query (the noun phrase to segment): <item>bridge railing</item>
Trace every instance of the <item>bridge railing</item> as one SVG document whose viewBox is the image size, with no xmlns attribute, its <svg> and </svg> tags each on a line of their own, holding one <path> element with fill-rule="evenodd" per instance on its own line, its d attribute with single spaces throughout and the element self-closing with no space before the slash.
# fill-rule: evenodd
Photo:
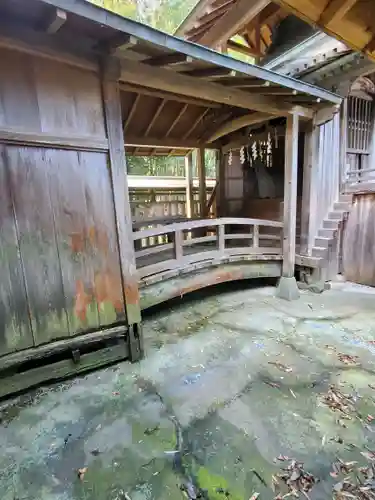
<svg viewBox="0 0 375 500">
<path fill-rule="evenodd" d="M 197 263 L 215 264 L 228 260 L 240 260 L 276 258 L 282 258 L 282 222 L 257 219 L 241 218 L 219 218 L 217 219 L 193 220 L 154 227 L 150 229 L 135 231 L 133 236 L 138 274 L 140 279 L 157 274 L 196 266 Z M 151 241 L 161 243 L 141 248 L 138 241 Z"/>
</svg>

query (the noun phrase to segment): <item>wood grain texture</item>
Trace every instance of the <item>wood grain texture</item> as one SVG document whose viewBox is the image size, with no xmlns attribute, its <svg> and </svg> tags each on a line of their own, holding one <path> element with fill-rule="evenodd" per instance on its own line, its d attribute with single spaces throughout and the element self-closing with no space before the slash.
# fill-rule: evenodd
<svg viewBox="0 0 375 500">
<path fill-rule="evenodd" d="M 18 238 L 13 203 L 9 187 L 8 176 L 4 148 L 0 145 L 0 355 L 27 348 L 34 345 L 28 308 L 24 277 L 18 242 Z"/>
<path fill-rule="evenodd" d="M 55 226 L 50 199 L 48 180 L 46 174 L 46 159 L 44 155 L 44 150 L 33 148 L 20 148 L 6 145 L 5 150 L 7 165 L 9 169 L 10 187 L 14 203 L 15 216 L 19 235 L 20 251 L 24 267 L 25 279 L 34 338 L 36 344 L 41 344 L 57 338 L 68 336 L 68 326 L 65 299 L 57 244 L 55 236 Z"/>
<path fill-rule="evenodd" d="M 375 194 L 360 194 L 355 196 L 353 204 L 346 223 L 343 238 L 343 265 L 345 278 L 350 281 L 364 285 L 375 286 L 375 198 Z"/>
<path fill-rule="evenodd" d="M 286 277 L 293 277 L 295 264 L 296 217 L 297 203 L 297 181 L 298 159 L 298 127 L 299 117 L 293 114 L 288 116 L 285 141 L 285 168 L 284 191 L 284 211 L 283 262 L 283 269 L 282 274 Z"/>
<path fill-rule="evenodd" d="M 109 168 L 111 179 L 120 257 L 122 281 L 125 299 L 126 316 L 129 324 L 140 323 L 141 319 L 138 283 L 133 240 L 132 220 L 126 169 L 126 161 L 124 145 L 119 89 L 118 84 L 108 70 L 103 69 L 102 86 L 107 134 L 109 142 Z"/>
<path fill-rule="evenodd" d="M 98 139 L 105 138 L 104 120 L 99 76 L 89 71 L 39 57 L 3 48 L 0 48 L 0 125 L 6 127 L 12 127 L 31 133 L 43 132 L 52 135 L 64 134 L 66 135 L 74 133 L 80 136 L 92 136 Z"/>
</svg>

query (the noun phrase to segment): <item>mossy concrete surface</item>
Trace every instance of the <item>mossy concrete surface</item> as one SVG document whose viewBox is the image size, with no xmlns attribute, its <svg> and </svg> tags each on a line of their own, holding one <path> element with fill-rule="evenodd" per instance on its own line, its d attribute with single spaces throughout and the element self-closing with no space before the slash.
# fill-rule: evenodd
<svg viewBox="0 0 375 500">
<path fill-rule="evenodd" d="M 300 300 L 289 302 L 276 298 L 274 287 L 232 291 L 180 303 L 144 320 L 146 358 L 138 364 L 121 363 L 79 378 L 44 388 L 12 401 L 2 403 L 0 439 L 0 499 L 5 500 L 137 500 L 195 498 L 248 500 L 255 491 L 265 500 L 275 497 L 270 485 L 272 476 L 284 465 L 275 458 L 284 455 L 303 461 L 306 469 L 320 480 L 308 494 L 312 500 L 332 498 L 332 462 L 339 458 L 367 463 L 360 451 L 375 449 L 375 425 L 368 416 L 374 415 L 375 381 L 375 296 L 358 287 L 344 287 L 316 295 L 302 291 Z M 323 398 L 331 384 L 352 397 L 360 416 L 343 421 L 339 414 L 324 404 Z M 340 362 L 340 353 L 359 357 L 356 363 Z"/>
</svg>

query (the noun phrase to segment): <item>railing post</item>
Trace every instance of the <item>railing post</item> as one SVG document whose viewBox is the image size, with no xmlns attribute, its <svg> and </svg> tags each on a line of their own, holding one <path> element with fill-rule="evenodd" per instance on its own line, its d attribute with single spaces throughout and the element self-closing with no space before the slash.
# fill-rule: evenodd
<svg viewBox="0 0 375 500">
<path fill-rule="evenodd" d="M 175 231 L 174 244 L 175 258 L 177 261 L 181 261 L 183 257 L 183 234 L 182 230 L 177 230 Z"/>
<path fill-rule="evenodd" d="M 189 153 L 185 158 L 185 166 L 186 188 L 186 216 L 191 219 L 194 215 L 194 199 L 193 176 L 193 168 L 192 153 Z"/>
<path fill-rule="evenodd" d="M 284 212 L 283 255 L 282 274 L 277 291 L 277 295 L 281 298 L 288 300 L 293 300 L 299 298 L 299 292 L 294 275 L 295 269 L 296 229 L 297 189 L 298 151 L 299 123 L 299 116 L 295 113 L 291 113 L 287 118 L 285 141 L 284 191 Z"/>
<path fill-rule="evenodd" d="M 218 227 L 218 249 L 220 253 L 220 254 L 224 255 L 225 251 L 225 226 L 223 223 L 216 227 Z"/>
<path fill-rule="evenodd" d="M 254 225 L 253 228 L 253 242 L 252 247 L 255 249 L 259 248 L 259 225 Z"/>
<path fill-rule="evenodd" d="M 197 166 L 199 181 L 199 195 L 200 211 L 199 213 L 201 218 L 205 218 L 206 214 L 207 197 L 206 186 L 206 180 L 205 157 L 205 149 L 200 147 L 197 151 Z"/>
</svg>

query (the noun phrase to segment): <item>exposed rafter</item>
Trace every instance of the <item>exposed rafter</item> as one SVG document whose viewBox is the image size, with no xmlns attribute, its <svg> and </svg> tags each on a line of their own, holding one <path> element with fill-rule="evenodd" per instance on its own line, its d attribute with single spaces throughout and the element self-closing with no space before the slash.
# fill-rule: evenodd
<svg viewBox="0 0 375 500">
<path fill-rule="evenodd" d="M 125 119 L 123 126 L 123 128 L 124 132 L 125 132 L 131 121 L 136 111 L 137 106 L 139 102 L 141 95 L 139 94 L 137 94 L 134 100 L 127 116 Z"/>
<path fill-rule="evenodd" d="M 343 18 L 348 11 L 356 4 L 358 0 L 330 0 L 327 6 L 321 15 L 318 24 L 327 25 L 330 23 L 337 21 Z"/>
<path fill-rule="evenodd" d="M 166 137 L 170 137 L 169 136 L 179 121 L 182 116 L 186 111 L 188 107 L 188 104 L 184 104 L 181 108 L 178 114 L 173 121 L 169 127 L 165 135 Z"/>
<path fill-rule="evenodd" d="M 238 107 L 250 110 L 279 114 L 285 114 L 292 112 L 293 108 L 290 104 L 286 104 L 281 100 L 266 96 L 253 95 L 237 89 L 230 89 L 216 83 L 201 80 L 190 76 L 178 74 L 168 70 L 160 68 L 151 67 L 144 64 L 129 60 L 122 66 L 121 79 L 136 85 L 144 84 L 146 82 L 149 87 L 192 97 L 200 97 L 204 96 L 213 101 Z M 301 108 L 299 112 L 304 115 L 306 110 Z M 311 112 L 306 114 L 310 116 Z"/>
<path fill-rule="evenodd" d="M 193 149 L 201 146 L 202 145 L 199 141 L 195 140 L 181 139 L 163 138 L 145 137 L 137 137 L 129 135 L 125 135 L 124 140 L 126 146 L 130 146 L 155 148 L 176 149 Z"/>
<path fill-rule="evenodd" d="M 210 110 L 210 109 L 207 108 L 207 109 L 201 112 L 190 128 L 184 135 L 183 138 L 186 139 L 189 137 L 198 125 L 200 123 Z"/>
<path fill-rule="evenodd" d="M 236 4 L 236 6 L 231 8 L 223 17 L 218 20 L 210 30 L 201 37 L 200 42 L 202 45 L 206 45 L 211 47 L 219 45 L 228 40 L 244 26 L 257 16 L 261 10 L 269 4 L 269 0 L 257 0 L 249 4 L 249 0 L 239 0 Z"/>
<path fill-rule="evenodd" d="M 147 137 L 153 126 L 160 114 L 164 107 L 167 102 L 166 100 L 162 100 L 157 109 L 153 117 L 150 121 L 144 134 Z"/>
<path fill-rule="evenodd" d="M 66 23 L 67 19 L 67 13 L 63 10 L 59 8 L 55 8 L 54 11 L 53 15 L 49 18 L 45 30 L 48 34 L 54 34 L 58 32 L 62 26 Z"/>
<path fill-rule="evenodd" d="M 232 77 L 236 76 L 236 72 L 232 70 L 229 70 L 225 68 L 217 68 L 214 67 L 210 68 L 206 68 L 191 70 L 182 73 L 184 74 L 198 78 L 215 79 L 217 78 Z"/>
<path fill-rule="evenodd" d="M 190 57 L 183 54 L 177 53 L 171 53 L 173 54 L 168 54 L 161 56 L 144 60 L 143 62 L 149 65 L 162 67 L 182 64 L 192 62 L 193 58 Z"/>
</svg>

